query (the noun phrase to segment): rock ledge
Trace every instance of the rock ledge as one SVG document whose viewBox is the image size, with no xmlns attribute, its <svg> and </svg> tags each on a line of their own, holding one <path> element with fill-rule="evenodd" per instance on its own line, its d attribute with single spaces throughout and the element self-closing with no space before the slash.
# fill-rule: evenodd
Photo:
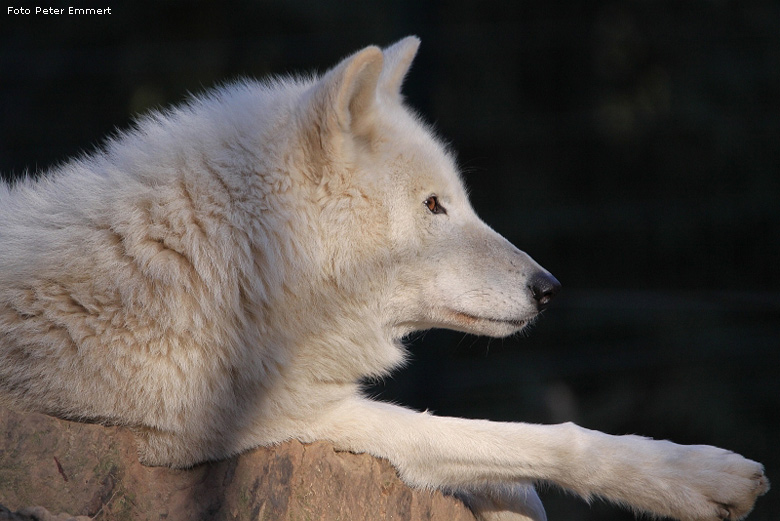
<svg viewBox="0 0 780 521">
<path fill-rule="evenodd" d="M 259 448 L 228 460 L 200 465 L 190 470 L 145 467 L 138 462 L 133 436 L 126 429 L 68 422 L 39 414 L 16 412 L 0 408 L 0 503 L 11 510 L 20 510 L 15 514 L 0 508 L 0 519 L 62 520 L 81 515 L 100 520 L 325 520 L 419 520 L 474 521 L 474 517 L 460 501 L 437 492 L 412 490 L 401 482 L 388 462 L 366 455 L 338 452 L 328 443 L 303 444 L 293 441 L 269 448 Z M 66 512 L 70 515 L 52 515 L 48 512 Z"/>
</svg>

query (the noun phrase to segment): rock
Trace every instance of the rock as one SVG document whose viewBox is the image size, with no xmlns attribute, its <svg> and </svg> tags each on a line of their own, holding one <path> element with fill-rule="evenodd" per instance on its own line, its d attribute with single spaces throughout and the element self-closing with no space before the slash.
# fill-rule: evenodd
<svg viewBox="0 0 780 521">
<path fill-rule="evenodd" d="M 401 482 L 389 462 L 369 456 L 337 451 L 324 441 L 308 445 L 293 441 L 268 448 L 260 448 L 223 461 L 204 464 L 185 471 L 143 466 L 138 461 L 133 437 L 127 429 L 69 422 L 38 414 L 16 412 L 0 408 L 0 504 L 19 511 L 0 519 L 54 521 L 71 520 L 68 514 L 53 516 L 48 512 L 67 512 L 73 516 L 87 516 L 101 520 L 323 520 L 420 520 L 473 521 L 474 517 L 460 501 L 437 492 L 413 490 Z"/>
</svg>

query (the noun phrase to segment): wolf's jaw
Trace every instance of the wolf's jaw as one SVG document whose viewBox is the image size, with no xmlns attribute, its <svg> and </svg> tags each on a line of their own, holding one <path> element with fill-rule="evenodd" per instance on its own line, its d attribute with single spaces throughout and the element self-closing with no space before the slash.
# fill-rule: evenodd
<svg viewBox="0 0 780 521">
<path fill-rule="evenodd" d="M 452 309 L 448 309 L 447 312 L 449 316 L 453 317 L 453 323 L 449 324 L 450 329 L 457 325 L 459 330 L 470 333 L 479 334 L 486 334 L 490 336 L 501 337 L 508 336 L 518 332 L 528 325 L 531 320 L 525 319 L 509 319 L 480 316 L 457 310 Z"/>
<path fill-rule="evenodd" d="M 416 320 L 396 323 L 389 327 L 393 338 L 399 341 L 414 332 L 432 329 L 447 329 L 477 335 L 485 335 L 493 337 L 505 337 L 517 333 L 529 325 L 536 317 L 535 315 L 526 319 L 509 319 L 484 317 L 448 308 L 439 308 L 434 317 L 430 317 L 425 320 Z"/>
<path fill-rule="evenodd" d="M 476 322 L 486 322 L 512 325 L 519 328 L 523 327 L 527 324 L 526 320 L 496 318 L 479 316 L 464 312 L 455 310 L 450 310 L 450 312 L 465 321 Z"/>
</svg>

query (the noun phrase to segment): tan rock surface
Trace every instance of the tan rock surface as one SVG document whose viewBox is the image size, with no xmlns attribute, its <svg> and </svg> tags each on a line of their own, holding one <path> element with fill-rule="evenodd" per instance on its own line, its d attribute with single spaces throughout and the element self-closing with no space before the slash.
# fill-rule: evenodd
<svg viewBox="0 0 780 521">
<path fill-rule="evenodd" d="M 473 514 L 456 499 L 434 492 L 412 490 L 401 482 L 388 462 L 365 455 L 337 452 L 327 443 L 303 444 L 293 441 L 270 448 L 260 448 L 227 460 L 200 465 L 190 470 L 145 467 L 138 462 L 133 436 L 125 429 L 68 422 L 38 414 L 22 413 L 0 409 L 0 504 L 27 516 L 30 506 L 41 506 L 48 510 L 39 520 L 52 513 L 66 512 L 72 516 L 84 515 L 101 520 L 340 520 L 413 520 L 474 521 Z M 52 515 L 47 519 L 68 519 Z"/>
</svg>

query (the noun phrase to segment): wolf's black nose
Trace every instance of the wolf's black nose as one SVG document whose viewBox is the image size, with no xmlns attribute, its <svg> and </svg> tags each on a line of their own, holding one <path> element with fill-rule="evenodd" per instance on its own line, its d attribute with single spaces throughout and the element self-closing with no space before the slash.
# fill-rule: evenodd
<svg viewBox="0 0 780 521">
<path fill-rule="evenodd" d="M 539 272 L 532 275 L 529 280 L 528 285 L 534 299 L 537 303 L 538 310 L 541 310 L 545 308 L 561 288 L 561 284 L 555 277 L 548 273 L 544 272 Z"/>
</svg>

